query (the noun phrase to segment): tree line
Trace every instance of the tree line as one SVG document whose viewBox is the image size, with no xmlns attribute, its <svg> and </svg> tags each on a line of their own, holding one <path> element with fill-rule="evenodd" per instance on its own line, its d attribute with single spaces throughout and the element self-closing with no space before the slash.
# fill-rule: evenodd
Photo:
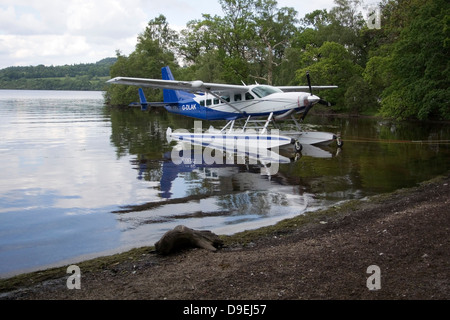
<svg viewBox="0 0 450 320">
<path fill-rule="evenodd" d="M 362 4 L 361 0 L 335 0 L 335 5 L 331 10 L 319 9 L 298 18 L 295 8 L 286 7 L 280 8 L 275 0 L 219 0 L 223 11 L 222 16 L 203 14 L 202 19 L 190 21 L 180 33 L 171 30 L 165 17 L 161 15 L 150 21 L 144 31 L 139 35 L 135 51 L 128 56 L 122 55 L 118 50 L 116 63 L 111 67 L 111 77 L 124 76 L 160 78 L 160 68 L 168 64 L 177 79 L 227 83 L 264 83 L 276 85 L 306 85 L 306 71 L 310 72 L 313 84 L 320 85 L 332 84 L 340 87 L 336 90 L 323 91 L 319 94 L 328 101 L 334 101 L 334 111 L 356 114 L 378 114 L 399 119 L 441 119 L 450 120 L 449 87 L 449 39 L 450 3 L 446 0 L 383 0 L 365 16 L 360 9 Z M 112 86 L 106 91 L 110 104 L 125 104 L 136 100 L 136 88 L 124 86 Z M 147 90 L 152 100 L 162 100 L 161 91 Z"/>
<path fill-rule="evenodd" d="M 117 58 L 106 58 L 95 63 L 58 66 L 46 66 L 42 65 L 34 66 L 9 67 L 0 70 L 0 88 L 5 89 L 28 89 L 51 90 L 105 90 L 105 83 L 109 78 L 110 68 L 115 62 Z"/>
<path fill-rule="evenodd" d="M 383 0 L 367 12 L 369 17 L 361 12 L 362 0 L 335 0 L 335 6 L 329 10 L 319 9 L 300 17 L 293 7 L 279 7 L 275 0 L 218 0 L 222 8 L 223 15 L 203 14 L 201 19 L 190 21 L 180 33 L 171 29 L 164 15 L 153 18 L 138 37 L 135 49 L 128 57 L 117 51 L 115 63 L 110 68 L 110 77 L 123 76 L 153 78 L 161 78 L 161 67 L 169 65 L 177 79 L 224 83 L 265 83 L 275 85 L 306 85 L 305 75 L 308 70 L 314 85 L 338 85 L 339 89 L 319 92 L 321 97 L 334 103 L 332 110 L 354 114 L 378 114 L 399 119 L 433 119 L 450 120 L 449 62 L 450 32 L 450 3 L 446 0 Z M 114 105 L 125 105 L 137 99 L 136 87 L 119 85 L 107 87 L 107 102 Z M 149 100 L 162 101 L 162 90 L 146 90 Z"/>
</svg>

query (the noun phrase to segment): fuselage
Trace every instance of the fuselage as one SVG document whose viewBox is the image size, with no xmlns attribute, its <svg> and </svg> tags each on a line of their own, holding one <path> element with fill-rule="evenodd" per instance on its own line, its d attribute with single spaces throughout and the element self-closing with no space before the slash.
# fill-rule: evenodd
<svg viewBox="0 0 450 320">
<path fill-rule="evenodd" d="M 170 112 L 204 120 L 233 120 L 250 116 L 255 117 L 267 117 L 272 113 L 275 115 L 282 115 L 292 111 L 298 112 L 302 112 L 311 100 L 315 102 L 320 99 L 305 92 L 284 92 L 275 87 L 264 85 L 253 85 L 248 87 L 248 91 L 244 92 L 240 91 L 236 92 L 231 91 L 227 92 L 198 94 L 186 94 L 183 99 L 176 102 L 167 104 L 165 108 Z"/>
</svg>

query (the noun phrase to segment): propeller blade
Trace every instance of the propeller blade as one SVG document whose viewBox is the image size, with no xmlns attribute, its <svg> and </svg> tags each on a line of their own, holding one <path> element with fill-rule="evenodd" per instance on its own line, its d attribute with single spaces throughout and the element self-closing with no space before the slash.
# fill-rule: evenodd
<svg viewBox="0 0 450 320">
<path fill-rule="evenodd" d="M 309 71 L 307 71 L 306 74 L 307 79 L 310 92 L 311 96 L 313 94 L 312 91 L 311 81 L 310 78 Z"/>
<path fill-rule="evenodd" d="M 301 118 L 301 121 L 303 121 L 313 106 L 313 102 L 309 101 L 309 98 L 308 100 L 309 102 Z M 309 90 L 312 97 L 313 94 L 312 89 L 310 75 L 308 70 L 306 73 L 306 75 L 308 84 L 309 88 Z"/>
<path fill-rule="evenodd" d="M 304 112 L 301 118 L 301 121 L 303 121 L 308 113 L 311 109 L 313 105 L 312 103 L 309 103 L 307 107 L 306 107 Z"/>
<path fill-rule="evenodd" d="M 331 103 L 325 100 L 321 99 L 320 99 L 318 103 L 326 106 L 331 107 L 332 105 Z"/>
</svg>

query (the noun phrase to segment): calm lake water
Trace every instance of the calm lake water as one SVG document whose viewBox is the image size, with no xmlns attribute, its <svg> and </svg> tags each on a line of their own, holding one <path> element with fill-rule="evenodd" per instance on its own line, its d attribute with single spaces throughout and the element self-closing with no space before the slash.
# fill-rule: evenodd
<svg viewBox="0 0 450 320">
<path fill-rule="evenodd" d="M 260 164 L 240 165 L 209 165 L 194 162 L 177 166 L 169 159 L 174 146 L 166 141 L 166 127 L 192 129 L 195 120 L 172 115 L 163 110 L 146 112 L 134 109 L 118 110 L 104 107 L 102 92 L 34 91 L 0 90 L 0 277 L 6 277 L 21 272 L 41 269 L 51 265 L 62 265 L 135 247 L 152 245 L 168 230 L 180 224 L 221 234 L 229 234 L 266 225 L 343 201 L 360 198 L 413 185 L 450 170 L 450 127 L 443 124 L 399 123 L 370 119 L 307 117 L 310 129 L 340 133 L 345 143 L 344 147 L 339 153 L 335 147 L 304 150 L 302 157 L 293 163 L 281 164 L 277 174 L 268 177 Z M 145 210 L 127 212 L 129 206 L 148 205 Z M 204 122 L 205 128 L 212 124 Z"/>
</svg>

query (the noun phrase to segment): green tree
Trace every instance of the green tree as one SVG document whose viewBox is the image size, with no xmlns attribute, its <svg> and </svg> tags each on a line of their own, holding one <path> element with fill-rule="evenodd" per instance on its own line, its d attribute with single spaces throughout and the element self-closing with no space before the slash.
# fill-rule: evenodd
<svg viewBox="0 0 450 320">
<path fill-rule="evenodd" d="M 202 73 L 206 69 L 201 64 L 205 62 L 209 63 L 214 57 L 217 69 L 212 74 L 215 79 L 229 83 L 252 82 L 256 79 L 270 83 L 274 81 L 277 68 L 282 62 L 285 52 L 289 45 L 289 40 L 295 32 L 296 12 L 293 8 L 278 8 L 275 0 L 220 0 L 224 17 L 217 16 L 203 15 L 203 20 L 191 21 L 183 32 L 179 50 L 190 66 L 194 64 L 199 64 L 197 71 Z"/>
<path fill-rule="evenodd" d="M 160 16 L 150 21 L 147 26 L 144 32 L 138 36 L 135 50 L 128 57 L 124 56 L 118 51 L 116 52 L 117 56 L 117 60 L 110 70 L 111 77 L 123 76 L 149 78 L 161 78 L 161 68 L 168 65 L 173 69 L 177 66 L 174 55 L 172 51 L 177 41 L 177 34 L 168 27 L 168 23 L 163 15 Z M 116 105 L 126 105 L 138 99 L 137 91 L 135 87 L 122 85 L 115 85 L 107 87 L 106 97 L 109 104 Z M 145 89 L 146 93 L 150 101 L 162 101 L 162 92 L 158 90 Z"/>
<path fill-rule="evenodd" d="M 393 79 L 392 84 L 383 91 L 383 95 L 381 112 L 383 115 L 402 119 L 407 118 L 428 119 L 432 118 L 439 119 L 450 119 L 450 78 L 448 36 L 448 24 L 450 8 L 449 2 L 444 0 L 412 0 L 408 1 L 398 1 L 395 14 L 404 16 L 401 21 L 403 25 L 397 27 L 400 31 L 398 39 L 392 44 L 392 59 L 390 65 Z"/>
<path fill-rule="evenodd" d="M 268 84 L 272 85 L 274 81 L 274 74 L 277 68 L 281 63 L 285 55 L 285 51 L 289 45 L 289 41 L 297 31 L 295 26 L 297 13 L 293 8 L 285 7 L 278 9 L 276 0 L 260 0 L 256 2 L 255 23 L 259 40 L 255 43 L 259 57 L 261 68 L 259 75 L 253 77 L 265 80 Z"/>
<path fill-rule="evenodd" d="M 363 66 L 366 58 L 366 54 L 363 40 L 360 35 L 365 23 L 365 21 L 360 11 L 361 0 L 335 0 L 336 5 L 329 12 L 325 9 L 321 10 L 316 10 L 306 15 L 301 21 L 302 29 L 306 34 L 297 38 L 303 46 L 308 42 L 314 46 L 321 46 L 325 41 L 338 43 L 346 47 L 351 54 L 353 60 Z"/>
<path fill-rule="evenodd" d="M 333 42 L 326 42 L 319 48 L 308 46 L 301 58 L 301 64 L 303 67 L 297 70 L 296 75 L 298 84 L 306 85 L 306 72 L 309 72 L 313 83 L 317 85 L 338 85 L 338 89 L 324 91 L 320 96 L 336 105 L 332 107 L 335 110 L 346 111 L 345 94 L 351 85 L 350 80 L 355 76 L 361 76 L 363 69 L 354 62 L 351 55 L 343 45 Z"/>
<path fill-rule="evenodd" d="M 313 84 L 336 84 L 340 89 L 321 92 L 320 96 L 335 103 L 334 110 L 355 113 L 365 113 L 379 107 L 382 115 L 389 117 L 427 119 L 431 118 L 450 119 L 449 96 L 449 70 L 450 24 L 449 3 L 445 0 L 383 0 L 379 5 L 382 11 L 382 29 L 369 29 L 360 11 L 362 0 L 335 0 L 335 7 L 329 10 L 319 9 L 308 14 L 298 23 L 295 10 L 291 8 L 278 8 L 276 0 L 218 0 L 222 8 L 223 16 L 203 15 L 201 20 L 190 21 L 180 35 L 170 29 L 164 16 L 160 16 L 151 21 L 143 33 L 139 35 L 135 51 L 127 57 L 117 53 L 117 61 L 111 69 L 111 76 L 128 76 L 160 78 L 160 68 L 169 64 L 177 78 L 188 80 L 199 79 L 210 82 L 234 83 L 260 81 L 281 85 L 306 84 L 305 72 L 310 71 Z M 112 104 L 126 104 L 137 99 L 136 89 L 128 86 L 110 86 L 107 96 Z M 0 81 L 8 77 L 23 84 L 28 71 L 22 68 L 19 72 L 0 72 Z M 76 73 L 81 69 L 68 67 L 58 70 L 64 76 L 76 77 L 88 73 L 92 84 L 94 77 L 93 70 Z M 151 100 L 162 100 L 162 93 L 158 90 L 146 92 Z M 184 68 L 179 68 L 176 63 L 175 54 L 187 64 Z M 37 68 L 35 76 L 57 71 Z"/>
<path fill-rule="evenodd" d="M 371 88 L 375 98 L 379 101 L 381 101 L 382 93 L 392 82 L 393 75 L 391 70 L 392 56 L 376 55 L 371 57 L 367 63 L 363 73 L 363 77 L 366 82 Z"/>
<path fill-rule="evenodd" d="M 349 84 L 344 96 L 345 107 L 348 112 L 354 114 L 370 114 L 375 113 L 378 107 L 378 104 L 372 88 L 370 86 L 361 76 L 356 74 L 350 79 Z"/>
</svg>

